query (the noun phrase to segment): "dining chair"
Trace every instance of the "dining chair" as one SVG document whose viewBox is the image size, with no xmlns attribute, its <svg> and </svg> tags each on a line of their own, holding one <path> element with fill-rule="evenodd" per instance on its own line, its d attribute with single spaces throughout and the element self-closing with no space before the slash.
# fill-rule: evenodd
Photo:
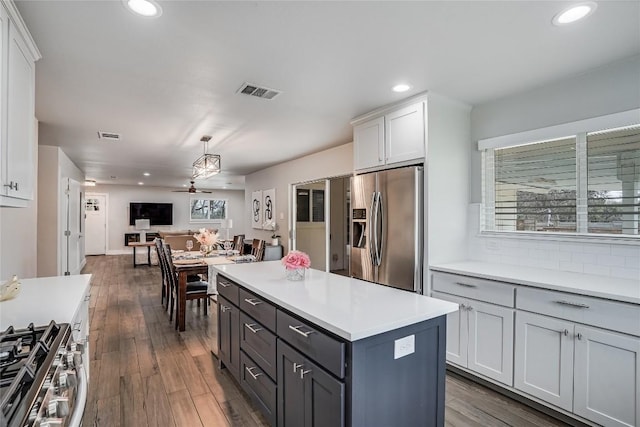
<svg viewBox="0 0 640 427">
<path fill-rule="evenodd" d="M 233 239 L 233 248 L 231 249 L 239 251 L 239 255 L 243 255 L 244 253 L 244 243 L 245 235 L 243 234 L 238 234 L 240 235 L 235 235 Z"/>
<path fill-rule="evenodd" d="M 256 259 L 256 261 L 262 261 L 264 256 L 265 242 L 264 240 L 258 239 L 253 239 L 251 253 Z"/>
<path fill-rule="evenodd" d="M 155 240 L 155 244 L 158 261 L 159 266 L 161 271 L 161 301 L 163 306 L 166 307 L 168 306 L 168 301 L 169 297 L 168 292 L 168 276 L 166 270 L 166 265 L 164 251 L 164 240 L 157 238 Z"/>
<path fill-rule="evenodd" d="M 173 313 L 177 310 L 176 306 L 178 295 L 178 276 L 171 255 L 171 249 L 169 244 L 165 244 L 164 247 L 165 261 L 167 265 L 167 269 L 170 292 L 170 308 L 169 306 L 170 315 L 169 320 L 173 322 Z M 204 315 L 207 315 L 207 309 L 208 305 L 207 301 L 208 297 L 207 293 L 209 285 L 206 281 L 198 280 L 200 281 L 187 282 L 186 295 L 186 299 L 187 301 L 196 299 L 200 307 L 200 300 L 204 300 L 203 309 Z M 178 327 L 178 316 L 176 312 L 176 317 L 175 326 Z"/>
</svg>

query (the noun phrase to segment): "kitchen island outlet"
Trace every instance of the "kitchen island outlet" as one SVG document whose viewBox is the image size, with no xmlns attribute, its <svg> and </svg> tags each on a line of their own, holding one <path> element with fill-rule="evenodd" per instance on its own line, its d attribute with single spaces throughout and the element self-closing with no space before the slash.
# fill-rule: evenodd
<svg viewBox="0 0 640 427">
<path fill-rule="evenodd" d="M 308 271 L 303 282 L 287 282 L 281 263 L 268 262 L 214 266 L 218 273 L 218 357 L 258 406 L 271 425 L 280 427 L 319 426 L 444 426 L 446 315 L 457 310 L 459 305 L 416 294 L 312 269 Z"/>
</svg>

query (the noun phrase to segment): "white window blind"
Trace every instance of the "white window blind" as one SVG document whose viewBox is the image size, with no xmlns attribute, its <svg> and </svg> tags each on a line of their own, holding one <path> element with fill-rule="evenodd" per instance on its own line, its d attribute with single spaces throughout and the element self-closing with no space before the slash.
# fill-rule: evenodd
<svg viewBox="0 0 640 427">
<path fill-rule="evenodd" d="M 576 137 L 567 138 L 493 150 L 493 175 L 494 207 L 490 216 L 494 222 L 492 229 L 500 231 L 576 232 Z"/>
<path fill-rule="evenodd" d="M 640 235 L 640 126 L 635 126 L 622 129 L 591 133 L 587 135 L 587 159 L 588 165 L 587 190 L 588 233 L 595 233 Z"/>
</svg>

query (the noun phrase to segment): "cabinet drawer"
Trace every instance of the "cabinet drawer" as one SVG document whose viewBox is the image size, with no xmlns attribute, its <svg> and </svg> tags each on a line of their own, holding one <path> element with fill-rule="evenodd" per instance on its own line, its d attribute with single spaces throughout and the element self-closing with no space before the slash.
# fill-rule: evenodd
<svg viewBox="0 0 640 427">
<path fill-rule="evenodd" d="M 529 311 L 584 324 L 590 325 L 634 335 L 640 336 L 640 306 L 622 302 L 618 302 L 585 296 L 541 289 L 523 287 L 517 289 L 516 305 L 518 309 Z"/>
<path fill-rule="evenodd" d="M 277 335 L 303 354 L 311 358 L 327 370 L 340 378 L 344 378 L 345 372 L 345 344 L 342 342 L 328 335 L 317 328 L 304 321 L 295 318 L 279 310 L 277 312 Z"/>
<path fill-rule="evenodd" d="M 262 325 L 247 315 L 241 311 L 240 318 L 240 348 L 252 358 L 259 366 L 263 370 L 274 380 L 276 377 L 276 336 Z"/>
<path fill-rule="evenodd" d="M 433 290 L 469 298 L 477 300 L 510 307 L 514 307 L 514 295 L 515 286 L 505 283 L 472 277 L 444 273 L 434 272 L 432 276 L 432 282 Z"/>
<path fill-rule="evenodd" d="M 217 277 L 217 287 L 218 293 L 226 298 L 230 302 L 238 306 L 239 304 L 239 288 L 236 284 L 225 277 L 218 274 Z"/>
<path fill-rule="evenodd" d="M 88 315 L 90 296 L 90 289 L 88 286 L 82 298 L 82 300 L 75 313 L 71 325 L 74 342 L 83 342 L 86 340 L 89 333 L 89 320 Z"/>
<path fill-rule="evenodd" d="M 242 387 L 251 397 L 272 427 L 276 425 L 276 412 L 277 390 L 276 385 L 254 361 L 243 352 L 241 352 L 241 365 L 240 382 Z"/>
<path fill-rule="evenodd" d="M 275 332 L 276 322 L 276 308 L 272 304 L 257 296 L 243 289 L 239 289 L 239 305 L 241 309 L 270 330 Z"/>
</svg>

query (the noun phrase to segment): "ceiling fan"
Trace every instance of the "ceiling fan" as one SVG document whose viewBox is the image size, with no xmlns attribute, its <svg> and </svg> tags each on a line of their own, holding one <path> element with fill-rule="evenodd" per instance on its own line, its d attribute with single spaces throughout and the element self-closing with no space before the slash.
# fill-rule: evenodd
<svg viewBox="0 0 640 427">
<path fill-rule="evenodd" d="M 199 190 L 195 188 L 194 182 L 192 179 L 190 182 L 191 184 L 189 188 L 177 190 L 171 190 L 174 192 L 178 192 L 197 193 L 212 193 L 212 191 L 206 190 Z"/>
</svg>

